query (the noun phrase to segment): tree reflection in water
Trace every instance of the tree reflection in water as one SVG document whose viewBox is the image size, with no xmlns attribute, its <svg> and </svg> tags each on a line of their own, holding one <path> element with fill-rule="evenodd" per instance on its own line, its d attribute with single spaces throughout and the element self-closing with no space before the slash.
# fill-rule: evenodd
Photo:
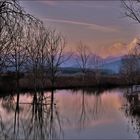
<svg viewBox="0 0 140 140">
<path fill-rule="evenodd" d="M 127 93 L 125 94 L 124 95 L 127 101 L 124 106 L 123 108 L 125 113 L 126 117 L 129 118 L 129 124 L 133 126 L 134 133 L 135 131 L 138 135 L 140 139 L 140 96 L 138 92 L 137 93 L 134 91 L 132 89 L 130 94 L 129 91 L 128 93 L 129 89 L 127 89 Z"/>
<path fill-rule="evenodd" d="M 100 116 L 101 118 L 103 111 L 102 101 L 101 98 L 101 94 L 103 90 L 95 89 L 97 90 L 93 89 L 88 88 L 90 89 L 84 89 L 80 90 L 80 95 L 81 93 L 80 99 L 80 103 L 77 110 L 78 115 L 77 116 L 79 117 L 78 122 L 75 123 L 78 125 L 79 130 L 83 130 L 86 126 L 90 122 L 93 120 L 95 120 L 95 121 L 99 119 Z M 87 94 L 90 96 L 93 96 L 94 94 L 94 99 L 91 105 L 91 102 L 89 102 Z"/>
<path fill-rule="evenodd" d="M 52 91 L 49 95 L 44 94 L 44 92 L 39 92 L 32 94 L 32 102 L 19 102 L 19 97 L 20 95 L 17 96 L 16 101 L 11 96 L 5 97 L 2 101 L 3 108 L 7 110 L 8 111 L 14 111 L 14 115 L 12 116 L 13 122 L 12 124 L 12 121 L 8 122 L 4 122 L 3 118 L 1 116 L 0 120 L 0 124 L 1 128 L 0 138 L 7 139 L 17 140 L 22 139 L 30 140 L 31 139 L 37 140 L 56 139 L 62 139 L 63 137 L 63 131 L 61 127 L 61 123 L 58 110 L 55 101 L 54 95 L 54 91 L 52 89 Z M 26 108 L 26 112 L 22 112 L 25 110 L 23 110 L 24 106 Z"/>
<path fill-rule="evenodd" d="M 14 140 L 25 139 L 29 140 L 32 139 L 36 140 L 57 139 L 63 139 L 65 130 L 73 129 L 75 130 L 78 128 L 80 131 L 88 127 L 93 127 L 99 124 L 101 125 L 102 122 L 108 120 L 108 115 L 112 115 L 111 117 L 115 117 L 111 113 L 114 113 L 114 110 L 109 110 L 115 108 L 108 108 L 112 103 L 111 98 L 114 102 L 118 97 L 118 96 L 102 94 L 104 90 L 82 89 L 83 90 L 71 91 L 70 92 L 69 96 L 65 96 L 67 91 L 63 93 L 60 97 L 59 94 L 55 95 L 55 91 L 53 90 L 49 92 L 43 92 L 43 91 L 26 94 L 20 94 L 15 96 L 8 95 L 10 96 L 3 97 L 0 101 L 1 108 L 0 109 L 0 139 L 10 139 Z M 124 107 L 125 114 L 127 118 L 131 118 L 131 122 L 135 131 L 140 135 L 140 102 L 138 93 L 134 95 L 129 94 L 125 94 L 124 98 L 128 101 L 125 102 L 127 103 Z M 109 93 L 108 91 L 104 93 Z M 67 136 L 67 130 L 66 133 Z"/>
</svg>

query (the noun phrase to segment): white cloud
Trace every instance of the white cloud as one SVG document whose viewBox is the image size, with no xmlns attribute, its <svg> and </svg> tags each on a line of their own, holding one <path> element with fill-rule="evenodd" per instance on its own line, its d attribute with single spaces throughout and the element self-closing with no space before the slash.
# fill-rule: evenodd
<svg viewBox="0 0 140 140">
<path fill-rule="evenodd" d="M 113 27 L 108 27 L 96 24 L 91 23 L 81 22 L 69 20 L 55 19 L 46 18 L 45 20 L 44 18 L 45 21 L 50 22 L 61 23 L 70 24 L 83 26 L 89 29 L 98 31 L 103 32 L 118 32 L 118 29 L 112 28 Z"/>
</svg>

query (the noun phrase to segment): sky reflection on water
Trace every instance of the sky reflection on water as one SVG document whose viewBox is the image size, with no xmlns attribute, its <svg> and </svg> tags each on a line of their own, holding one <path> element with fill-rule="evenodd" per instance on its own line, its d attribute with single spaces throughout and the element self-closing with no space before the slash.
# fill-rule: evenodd
<svg viewBox="0 0 140 140">
<path fill-rule="evenodd" d="M 8 96 L 1 98 L 0 103 L 0 112 L 1 116 L 0 125 L 0 138 L 27 139 L 63 139 L 125 139 L 135 139 L 139 138 L 139 115 L 136 110 L 134 115 L 133 113 L 135 104 L 132 104 L 128 96 L 124 95 L 124 90 L 115 89 L 113 90 L 100 92 L 96 91 L 78 90 L 57 90 L 53 97 L 51 92 L 40 93 L 34 94 L 20 94 L 19 109 L 17 110 L 16 96 Z M 139 103 L 138 97 L 134 97 L 134 100 L 138 100 Z"/>
</svg>

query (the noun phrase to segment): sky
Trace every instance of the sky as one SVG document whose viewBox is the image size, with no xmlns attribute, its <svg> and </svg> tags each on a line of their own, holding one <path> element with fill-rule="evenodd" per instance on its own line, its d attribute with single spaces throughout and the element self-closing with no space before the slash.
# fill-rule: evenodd
<svg viewBox="0 0 140 140">
<path fill-rule="evenodd" d="M 119 0 L 115 1 L 114 0 L 110 1 L 95 1 L 97 0 L 91 1 L 83 1 L 79 0 L 75 1 L 62 1 L 56 0 L 50 1 L 33 0 L 29 1 L 20 1 L 25 10 L 35 16 L 44 21 L 44 24 L 49 28 L 55 29 L 60 32 L 66 37 L 67 45 L 68 50 L 72 50 L 75 51 L 78 44 L 81 41 L 89 46 L 91 51 L 99 55 L 103 58 L 113 56 L 120 56 L 127 53 L 129 49 L 135 46 L 137 42 L 140 35 L 140 25 L 135 22 L 124 16 L 124 10 L 120 1 Z"/>
</svg>

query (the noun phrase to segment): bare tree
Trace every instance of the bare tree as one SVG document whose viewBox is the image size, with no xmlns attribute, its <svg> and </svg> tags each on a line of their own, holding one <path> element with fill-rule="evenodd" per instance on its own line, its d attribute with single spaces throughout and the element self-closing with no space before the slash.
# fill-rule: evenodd
<svg viewBox="0 0 140 140">
<path fill-rule="evenodd" d="M 139 74 L 140 68 L 140 43 L 138 43 L 132 51 L 131 49 L 131 51 L 122 61 L 122 68 L 121 68 L 123 72 L 124 74 L 125 72 L 125 77 L 128 77 L 126 78 L 129 84 L 132 83 L 130 84 L 134 83 L 134 80 L 135 82 Z M 140 23 L 140 0 L 121 0 L 122 2 L 122 4 L 124 8 L 124 15 L 137 22 L 138 23 Z"/>
<path fill-rule="evenodd" d="M 84 44 L 80 41 L 80 42 L 77 48 L 77 55 L 76 60 L 81 70 L 84 75 L 83 77 L 83 79 L 85 75 L 87 70 L 90 58 L 90 54 L 89 47 L 88 46 Z"/>
<path fill-rule="evenodd" d="M 49 77 L 53 88 L 54 86 L 54 85 L 56 78 L 58 70 L 61 64 L 68 60 L 70 56 L 66 57 L 65 56 L 65 52 L 64 52 L 66 45 L 65 38 L 59 33 L 58 33 L 54 30 L 52 30 L 49 35 L 48 44 L 47 55 L 48 71 L 48 72 L 50 76 Z"/>
<path fill-rule="evenodd" d="M 140 69 L 139 65 L 140 67 L 140 61 L 139 57 L 135 54 L 137 52 L 133 52 L 132 50 L 132 52 L 122 58 L 122 63 L 121 68 L 120 70 L 123 77 L 126 81 L 128 85 L 136 84 L 137 82 L 137 77 Z"/>
<path fill-rule="evenodd" d="M 41 82 L 41 85 L 40 85 L 43 90 L 45 83 L 46 79 L 45 75 L 46 71 L 48 54 L 47 52 L 48 46 L 49 30 L 42 25 L 44 24 L 36 25 L 36 24 L 30 27 L 29 28 L 27 35 L 28 37 L 28 41 L 26 45 L 26 49 L 28 54 L 28 58 L 27 67 L 31 73 L 33 77 L 32 76 L 34 83 L 34 88 L 37 88 L 39 85 L 38 80 L 42 81 Z"/>
<path fill-rule="evenodd" d="M 20 32 L 20 30 L 18 31 L 16 27 L 21 28 L 25 25 L 27 24 L 31 24 L 31 22 L 38 22 L 40 21 L 31 15 L 26 13 L 20 5 L 19 1 L 17 0 L 1 0 L 0 3 L 0 45 L 1 69 L 4 64 L 7 54 L 11 48 L 8 47 L 12 46 L 10 44 L 13 40 L 15 43 L 17 35 L 14 34 L 17 32 Z"/>
<path fill-rule="evenodd" d="M 20 81 L 19 83 L 21 73 L 23 72 L 24 68 L 25 65 L 27 60 L 26 57 L 27 53 L 25 47 L 25 43 L 27 39 L 25 36 L 24 31 L 24 26 L 22 27 L 19 25 L 14 25 L 13 27 L 16 31 L 15 33 L 14 31 L 12 42 L 9 44 L 10 50 L 8 54 L 7 60 L 6 61 L 6 65 L 7 63 L 8 67 L 12 68 L 15 73 L 16 90 L 17 96 L 16 108 L 16 112 L 20 113 L 19 112 L 19 99 L 20 95 L 19 91 L 20 85 Z"/>
<path fill-rule="evenodd" d="M 12 31 L 13 30 L 10 25 L 14 23 L 15 24 L 19 24 L 19 19 L 22 20 L 26 21 L 25 20 L 27 21 L 25 22 L 36 21 L 37 19 L 31 15 L 26 13 L 22 7 L 21 8 L 20 4 L 18 0 L 1 0 L 0 3 L 0 20 L 2 25 L 3 23 L 3 25 L 8 27 L 9 31 Z M 1 32 L 1 27 L 0 30 Z"/>
<path fill-rule="evenodd" d="M 90 58 L 90 61 L 89 61 L 92 66 L 92 73 L 94 74 L 92 74 L 96 81 L 97 85 L 101 84 L 100 83 L 101 74 L 100 67 L 102 65 L 103 61 L 103 59 L 97 55 L 96 54 L 92 54 Z"/>
<path fill-rule="evenodd" d="M 4 28 L 4 26 L 1 30 L 0 35 L 0 71 L 4 70 L 2 69 L 5 68 L 6 64 L 5 64 L 8 54 L 10 50 L 10 45 L 12 41 L 12 38 L 8 32 L 8 30 L 7 32 L 5 28 L 7 27 Z M 0 26 L 2 26 L 1 24 Z"/>
<path fill-rule="evenodd" d="M 64 52 L 63 53 L 65 46 L 65 39 L 59 34 L 54 30 L 50 30 L 44 27 L 42 23 L 41 27 L 40 25 L 38 26 L 35 25 L 31 27 L 28 28 L 30 28 L 28 31 L 28 42 L 26 46 L 26 48 L 28 55 L 28 63 L 27 67 L 33 72 L 31 72 L 33 76 L 34 82 L 34 88 L 39 87 L 39 80 L 41 83 L 41 85 L 40 85 L 42 89 L 44 88 L 46 80 L 46 75 L 48 71 L 48 76 L 52 84 L 53 87 L 54 85 L 54 83 L 59 66 L 69 58 L 67 57 L 65 57 Z"/>
<path fill-rule="evenodd" d="M 14 35 L 14 38 L 11 44 L 10 43 L 10 48 L 11 48 L 10 52 L 8 56 L 8 66 L 12 68 L 15 71 L 16 75 L 16 84 L 17 84 L 16 88 L 20 87 L 19 86 L 19 79 L 20 73 L 21 73 L 26 62 L 26 52 L 24 44 L 26 40 L 26 38 L 24 36 L 23 27 L 17 26 L 16 29 L 17 27 L 17 31 Z"/>
<path fill-rule="evenodd" d="M 0 23 L 1 21 L 0 30 L 0 52 L 2 59 L 1 57 L 2 63 L 1 61 L 1 66 L 6 65 L 7 67 L 11 67 L 14 69 L 16 76 L 15 74 L 16 82 L 17 101 L 16 108 L 16 110 L 19 111 L 19 85 L 20 73 L 22 72 L 26 59 L 26 52 L 25 45 L 24 45 L 27 40 L 26 36 L 25 38 L 25 34 L 26 26 L 30 24 L 32 23 L 30 22 L 39 22 L 39 20 L 38 20 L 32 16 L 26 13 L 20 5 L 18 1 L 16 0 L 1 0 L 0 3 Z"/>
<path fill-rule="evenodd" d="M 130 18 L 139 23 L 140 23 L 140 0 L 121 0 L 122 4 L 123 8 L 124 6 L 125 12 L 124 11 L 125 16 L 126 16 Z"/>
</svg>

